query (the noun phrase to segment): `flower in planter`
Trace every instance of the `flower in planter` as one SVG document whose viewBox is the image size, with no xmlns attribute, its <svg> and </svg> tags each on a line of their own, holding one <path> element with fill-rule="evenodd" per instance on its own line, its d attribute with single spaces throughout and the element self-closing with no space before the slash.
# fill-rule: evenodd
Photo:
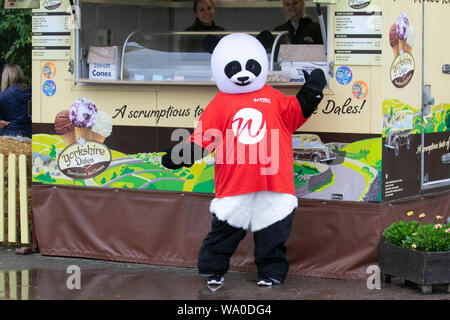
<svg viewBox="0 0 450 320">
<path fill-rule="evenodd" d="M 424 224 L 420 225 L 417 221 L 400 221 L 392 224 L 384 230 L 383 234 L 385 238 L 385 241 L 403 247 L 421 251 L 433 252 L 442 251 L 450 251 L 450 223 L 445 224 L 441 223 L 429 224 Z M 420 220 L 427 215 L 425 213 L 422 213 L 418 216 Z M 435 216 L 438 221 L 443 220 L 442 216 L 439 215 Z M 414 215 L 413 211 L 409 211 L 405 215 L 410 216 Z"/>
</svg>

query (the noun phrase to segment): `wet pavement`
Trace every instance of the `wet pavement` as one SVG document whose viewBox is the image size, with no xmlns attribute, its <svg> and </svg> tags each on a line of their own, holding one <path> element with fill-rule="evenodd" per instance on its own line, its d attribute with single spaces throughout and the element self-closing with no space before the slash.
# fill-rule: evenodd
<svg viewBox="0 0 450 320">
<path fill-rule="evenodd" d="M 205 278 L 198 275 L 196 269 L 160 266 L 132 263 L 126 263 L 87 259 L 44 256 L 37 253 L 29 255 L 16 255 L 14 250 L 0 247 L 0 300 L 168 300 L 327 300 L 389 300 L 393 299 L 412 300 L 450 300 L 450 294 L 446 292 L 448 286 L 434 286 L 432 295 L 423 295 L 415 284 L 406 283 L 398 278 L 394 278 L 390 284 L 382 283 L 380 289 L 369 289 L 366 280 L 342 280 L 307 277 L 290 275 L 282 286 L 268 288 L 256 286 L 256 277 L 254 273 L 231 271 L 225 277 L 225 286 L 214 292 L 207 288 Z"/>
</svg>

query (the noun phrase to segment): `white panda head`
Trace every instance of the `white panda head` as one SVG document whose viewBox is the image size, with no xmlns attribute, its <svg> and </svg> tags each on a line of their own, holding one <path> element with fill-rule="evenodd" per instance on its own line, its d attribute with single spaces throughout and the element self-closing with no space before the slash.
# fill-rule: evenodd
<svg viewBox="0 0 450 320">
<path fill-rule="evenodd" d="M 266 50 L 260 40 L 250 35 L 242 33 L 234 33 L 223 37 L 216 45 L 212 54 L 211 61 L 212 75 L 220 91 L 230 94 L 237 94 L 253 92 L 259 90 L 265 85 L 267 78 L 269 65 Z"/>
</svg>

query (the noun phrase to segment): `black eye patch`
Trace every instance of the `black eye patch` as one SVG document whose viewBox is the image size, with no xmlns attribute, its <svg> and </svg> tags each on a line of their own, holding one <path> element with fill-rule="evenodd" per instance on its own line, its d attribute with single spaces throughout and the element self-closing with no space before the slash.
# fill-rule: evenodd
<svg viewBox="0 0 450 320">
<path fill-rule="evenodd" d="M 228 78 L 230 78 L 242 70 L 241 64 L 237 61 L 230 61 L 225 67 L 224 71 Z"/>
<path fill-rule="evenodd" d="M 246 66 L 246 70 L 253 73 L 256 76 L 258 76 L 261 72 L 262 69 L 261 66 L 256 60 L 251 59 L 247 61 Z"/>
</svg>

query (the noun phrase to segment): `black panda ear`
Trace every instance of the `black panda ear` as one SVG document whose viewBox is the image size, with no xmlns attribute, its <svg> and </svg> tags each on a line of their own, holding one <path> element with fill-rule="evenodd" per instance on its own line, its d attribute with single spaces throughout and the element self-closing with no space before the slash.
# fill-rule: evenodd
<svg viewBox="0 0 450 320">
<path fill-rule="evenodd" d="M 216 36 L 210 35 L 208 35 L 204 38 L 203 43 L 203 49 L 207 52 L 208 52 L 212 54 L 220 39 Z"/>
<path fill-rule="evenodd" d="M 264 30 L 255 37 L 262 43 L 262 44 L 266 49 L 270 47 L 273 43 L 274 42 L 274 38 L 270 31 Z"/>
</svg>

